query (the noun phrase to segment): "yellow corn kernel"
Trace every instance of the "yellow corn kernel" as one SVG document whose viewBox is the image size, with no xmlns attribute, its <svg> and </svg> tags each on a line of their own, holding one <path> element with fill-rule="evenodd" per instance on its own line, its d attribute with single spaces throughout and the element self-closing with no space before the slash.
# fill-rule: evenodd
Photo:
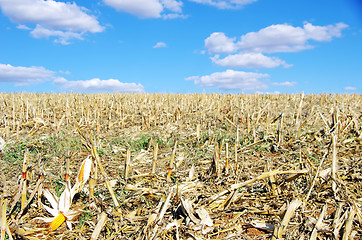
<svg viewBox="0 0 362 240">
<path fill-rule="evenodd" d="M 52 232 L 53 231 L 57 229 L 66 219 L 66 217 L 62 214 L 64 213 L 60 213 L 50 224 L 50 228 Z"/>
<path fill-rule="evenodd" d="M 85 162 L 82 163 L 84 164 L 82 164 L 80 169 L 78 181 L 80 182 L 83 181 L 83 176 L 84 172 Z"/>
</svg>

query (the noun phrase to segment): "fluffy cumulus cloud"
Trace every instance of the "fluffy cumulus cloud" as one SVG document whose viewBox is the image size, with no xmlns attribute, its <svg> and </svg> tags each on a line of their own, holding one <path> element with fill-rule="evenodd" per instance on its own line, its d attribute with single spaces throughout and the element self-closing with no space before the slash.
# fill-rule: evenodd
<svg viewBox="0 0 362 240">
<path fill-rule="evenodd" d="M 222 59 L 221 60 L 219 55 L 218 55 L 211 57 L 212 62 L 220 66 L 228 67 L 241 68 L 255 68 L 253 69 L 262 68 L 274 68 L 280 66 L 288 67 L 292 66 L 288 64 L 284 61 L 276 57 L 268 57 L 260 53 L 237 53 L 239 54 L 229 55 Z"/>
<path fill-rule="evenodd" d="M 230 55 L 220 60 L 218 55 L 211 58 L 213 62 L 221 66 L 234 67 L 247 67 L 245 68 L 263 67 L 268 68 L 280 66 L 291 66 L 277 58 L 271 58 L 264 55 L 261 53 L 296 52 L 312 48 L 313 46 L 309 44 L 309 40 L 320 41 L 330 41 L 334 37 L 340 37 L 342 30 L 348 27 L 345 23 L 339 23 L 334 25 L 320 26 L 315 26 L 310 23 L 305 23 L 303 27 L 294 27 L 287 24 L 282 24 L 272 25 L 262 29 L 257 32 L 251 32 L 241 36 L 240 40 L 237 42 L 235 37 L 231 38 L 220 32 L 215 32 L 205 39 L 205 47 L 210 54 L 229 54 L 239 51 L 239 53 L 235 55 Z"/>
<path fill-rule="evenodd" d="M 166 43 L 162 42 L 158 42 L 152 47 L 155 48 L 163 48 L 167 47 Z"/>
<path fill-rule="evenodd" d="M 221 9 L 230 9 L 239 8 L 243 6 L 257 1 L 258 0 L 192 0 L 190 1 L 213 6 L 214 6 Z"/>
<path fill-rule="evenodd" d="M 137 93 L 144 92 L 144 88 L 141 84 L 131 83 L 125 83 L 118 81 L 120 80 L 114 79 L 102 80 L 98 78 L 91 79 L 89 80 L 69 81 L 64 78 L 58 78 L 54 80 L 54 83 L 60 86 L 65 89 L 68 89 L 73 91 L 92 92 L 122 92 L 122 93 L 126 92 Z"/>
<path fill-rule="evenodd" d="M 87 14 L 87 10 L 83 7 L 78 6 L 75 2 L 71 3 L 59 2 L 51 0 L 46 1 L 40 0 L 0 0 L 0 6 L 4 15 L 10 18 L 11 21 L 21 24 L 21 29 L 26 29 L 30 28 L 29 25 L 36 25 L 35 29 L 31 32 L 33 36 L 42 37 L 55 37 L 57 41 L 64 44 L 68 44 L 70 39 L 76 38 L 82 40 L 81 36 L 88 32 L 93 33 L 102 32 L 104 29 L 97 20 L 95 16 Z"/>
<path fill-rule="evenodd" d="M 181 17 L 179 18 L 186 17 L 182 13 L 182 7 L 183 3 L 181 1 L 173 0 L 102 0 L 105 4 L 116 9 L 116 10 L 126 12 L 136 16 L 140 18 L 176 18 Z"/>
<path fill-rule="evenodd" d="M 319 26 L 306 22 L 302 27 L 295 27 L 288 24 L 278 24 L 272 25 L 255 32 L 250 32 L 243 35 L 238 39 L 235 37 L 230 37 L 222 32 L 215 32 L 205 39 L 204 43 L 206 51 L 211 55 L 210 59 L 215 64 L 223 67 L 232 68 L 251 68 L 253 69 L 283 67 L 287 68 L 292 66 L 280 58 L 273 56 L 266 56 L 274 53 L 289 52 L 296 52 L 313 48 L 312 41 L 319 42 L 331 41 L 333 38 L 342 36 L 342 30 L 349 26 L 343 23 L 338 23 L 333 25 Z M 221 89 L 238 89 L 259 91 L 268 88 L 268 85 L 260 80 L 269 76 L 266 74 L 229 70 L 222 72 L 218 72 L 203 76 L 194 76 L 185 79 L 187 80 L 193 80 L 195 84 L 205 87 L 217 87 Z M 193 0 L 191 1 L 217 6 L 221 8 L 229 8 L 237 5 L 241 6 L 254 1 L 243 1 L 201 0 Z M 270 83 L 271 85 L 283 87 L 293 87 L 298 83 L 286 81 L 287 82 L 280 82 Z M 347 87 L 346 90 L 352 90 Z"/>
<path fill-rule="evenodd" d="M 252 91 L 263 90 L 267 88 L 267 86 L 261 79 L 269 78 L 269 74 L 256 73 L 250 72 L 236 71 L 229 69 L 223 72 L 215 72 L 210 75 L 200 76 L 194 76 L 186 78 L 185 80 L 194 81 L 194 83 L 200 86 L 205 87 L 216 87 L 220 89 L 230 90 L 235 89 L 248 91 Z"/>
<path fill-rule="evenodd" d="M 238 48 L 236 44 L 235 43 L 236 38 L 231 38 L 227 37 L 224 33 L 220 32 L 214 32 L 206 39 L 205 40 L 205 47 L 208 51 L 210 53 L 232 53 L 238 50 Z"/>
<path fill-rule="evenodd" d="M 114 79 L 105 80 L 101 80 L 97 78 L 89 80 L 81 81 L 69 81 L 62 77 L 57 76 L 57 73 L 53 71 L 45 69 L 44 67 L 38 66 L 25 67 L 21 66 L 13 66 L 9 64 L 0 64 L 0 83 L 12 83 L 16 86 L 24 86 L 46 82 L 52 82 L 57 85 L 64 89 L 68 89 L 73 91 L 90 92 L 132 92 L 136 93 L 140 92 L 144 92 L 144 88 L 141 84 L 131 83 L 123 83 L 118 80 Z"/>
<path fill-rule="evenodd" d="M 349 26 L 343 23 L 338 23 L 334 25 L 320 26 L 315 26 L 310 23 L 305 23 L 303 27 L 296 27 L 286 24 L 280 24 L 272 25 L 262 29 L 257 32 L 249 32 L 242 36 L 238 42 L 235 37 L 231 38 L 226 36 L 224 33 L 216 32 L 211 34 L 205 41 L 205 48 L 211 53 L 223 53 L 228 54 L 236 51 L 261 52 L 265 53 L 288 52 L 297 52 L 303 50 L 312 48 L 313 46 L 309 44 L 310 40 L 318 41 L 320 42 L 332 40 L 333 37 L 340 37 L 342 30 Z"/>
<path fill-rule="evenodd" d="M 241 36 L 241 40 L 237 44 L 239 49 L 269 53 L 282 52 L 297 52 L 303 50 L 312 48 L 308 41 L 312 40 L 321 42 L 325 41 L 329 41 L 334 37 L 341 37 L 341 31 L 349 26 L 341 22 L 335 25 L 319 26 L 314 26 L 310 23 L 305 23 L 303 27 L 294 27 L 287 24 L 282 24 L 272 25 L 256 32 L 251 32 Z"/>
<path fill-rule="evenodd" d="M 9 64 L 0 64 L 0 82 L 6 82 L 13 83 L 17 86 L 21 86 L 33 84 L 51 80 L 54 79 L 54 72 L 46 69 L 43 67 L 34 66 L 30 67 L 17 66 L 13 66 Z"/>
</svg>

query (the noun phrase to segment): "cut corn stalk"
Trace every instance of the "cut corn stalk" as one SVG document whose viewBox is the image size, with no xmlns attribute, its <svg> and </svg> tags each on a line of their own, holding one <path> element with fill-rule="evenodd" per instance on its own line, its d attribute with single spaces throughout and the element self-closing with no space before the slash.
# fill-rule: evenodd
<svg viewBox="0 0 362 240">
<path fill-rule="evenodd" d="M 157 173 L 156 172 L 157 159 L 158 155 L 158 143 L 156 142 L 154 146 L 153 157 L 152 173 L 153 174 Z"/>
<path fill-rule="evenodd" d="M 30 154 L 26 153 L 24 155 L 22 171 L 22 185 L 21 202 L 21 209 L 24 209 L 27 196 L 27 167 L 29 155 Z"/>
<path fill-rule="evenodd" d="M 332 144 L 333 148 L 332 155 L 333 153 L 332 160 L 332 189 L 335 197 L 337 197 L 337 192 L 336 194 L 337 188 L 336 178 L 337 164 L 337 150 L 336 146 L 337 142 L 337 137 L 334 133 L 332 136 Z"/>
<path fill-rule="evenodd" d="M 338 207 L 334 215 L 333 224 L 332 223 L 333 231 L 333 235 L 335 239 L 340 239 L 340 234 L 339 232 L 343 225 L 345 220 L 344 216 L 346 215 L 344 214 L 342 215 L 343 208 L 345 204 L 345 203 L 341 202 L 343 203 L 339 203 Z"/>
<path fill-rule="evenodd" d="M 274 231 L 272 239 L 280 239 L 286 232 L 289 222 L 297 208 L 301 205 L 302 201 L 300 199 L 296 198 L 297 199 L 293 199 L 288 208 L 280 225 L 281 226 L 276 227 Z"/>
<path fill-rule="evenodd" d="M 350 209 L 349 215 L 347 220 L 345 224 L 344 233 L 342 239 L 342 240 L 346 240 L 350 239 L 350 235 L 351 235 L 353 221 L 355 217 L 356 211 L 353 206 Z"/>
<path fill-rule="evenodd" d="M 68 157 L 66 157 L 66 167 L 65 178 L 64 176 L 65 181 L 68 181 L 69 180 L 70 168 L 70 158 Z"/>
<path fill-rule="evenodd" d="M 161 199 L 157 206 L 155 210 L 150 214 L 148 218 L 146 227 L 145 227 L 143 232 L 146 236 L 147 235 L 148 229 L 154 224 L 157 217 L 161 208 L 162 204 L 162 200 Z"/>
<path fill-rule="evenodd" d="M 40 179 L 39 187 L 38 185 L 37 192 L 37 198 L 38 208 L 42 207 L 41 206 L 41 200 L 43 188 L 43 185 L 44 177 L 42 172 L 39 177 L 38 182 Z"/>
<path fill-rule="evenodd" d="M 6 217 L 7 203 L 7 199 L 3 198 L 2 198 L 0 202 L 1 206 L 1 224 L 0 222 L 1 230 L 1 240 L 4 240 L 5 238 L 5 234 L 7 222 Z"/>
<path fill-rule="evenodd" d="M 177 146 L 177 141 L 176 141 L 173 148 L 171 158 L 169 164 L 167 176 L 167 181 L 170 182 L 171 182 L 171 174 L 174 167 L 174 163 L 176 150 Z"/>
<path fill-rule="evenodd" d="M 91 240 L 95 240 L 99 238 L 98 237 L 102 229 L 106 222 L 107 218 L 107 214 L 104 212 L 102 212 L 100 216 L 97 224 L 91 236 Z"/>
<path fill-rule="evenodd" d="M 125 161 L 125 165 L 124 176 L 126 180 L 129 176 L 130 170 L 131 154 L 130 149 L 127 149 L 127 152 Z"/>
<path fill-rule="evenodd" d="M 27 199 L 27 183 L 26 178 L 23 182 L 22 190 L 21 199 L 21 209 L 24 209 L 25 208 L 25 204 Z"/>
<path fill-rule="evenodd" d="M 25 209 L 32 201 L 35 196 L 35 194 L 38 194 L 38 203 L 41 204 L 40 199 L 42 195 L 42 184 L 44 180 L 43 178 L 43 174 L 40 174 L 40 175 L 37 182 L 35 187 L 33 191 L 25 203 L 23 208 L 20 211 L 17 218 L 20 218 L 22 215 Z"/>
<path fill-rule="evenodd" d="M 172 197 L 172 192 L 170 192 L 164 203 L 160 213 L 158 217 L 156 222 L 157 222 L 158 225 L 161 224 L 163 218 L 169 206 L 171 197 Z"/>
<path fill-rule="evenodd" d="M 226 142 L 225 149 L 225 173 L 228 174 L 229 170 L 229 156 L 228 152 L 229 150 L 228 146 L 228 142 Z"/>
<path fill-rule="evenodd" d="M 238 141 L 234 146 L 234 154 L 235 168 L 235 173 L 237 173 L 238 167 L 238 153 L 237 149 L 238 147 L 238 143 L 237 145 Z"/>
<path fill-rule="evenodd" d="M 310 239 L 311 240 L 316 240 L 318 235 L 318 229 L 319 231 L 323 222 L 323 220 L 325 216 L 327 208 L 327 204 L 325 204 L 319 216 L 312 233 Z"/>
<path fill-rule="evenodd" d="M 219 166 L 220 162 L 219 147 L 217 141 L 215 144 L 213 160 L 212 160 L 210 168 L 210 175 L 215 175 L 217 179 L 219 176 Z"/>
<path fill-rule="evenodd" d="M 94 197 L 94 193 L 95 181 L 93 178 L 90 178 L 89 183 L 89 193 L 90 197 Z"/>
<path fill-rule="evenodd" d="M 0 225 L 1 231 L 0 235 L 1 240 L 4 240 L 5 238 L 5 233 L 7 233 L 8 237 L 9 240 L 13 240 L 12 235 L 8 225 L 7 219 L 7 215 L 8 199 L 6 198 L 7 192 L 7 185 L 6 180 L 4 175 L 2 175 L 3 189 L 3 195 L 1 196 L 0 205 Z"/>
<path fill-rule="evenodd" d="M 95 160 L 96 158 L 97 164 L 102 174 L 105 179 L 106 185 L 111 196 L 114 204 L 116 208 L 120 207 L 117 199 L 115 195 L 112 187 L 110 183 L 109 184 L 108 176 L 104 169 L 94 143 L 92 139 L 90 139 L 91 143 L 92 155 Z"/>
<path fill-rule="evenodd" d="M 300 136 L 299 135 L 299 130 L 301 125 L 300 124 L 300 117 L 302 109 L 302 107 L 304 96 L 304 92 L 302 92 L 301 97 L 301 98 L 297 112 L 296 121 L 295 125 L 297 128 L 296 133 L 296 137 Z"/>
</svg>

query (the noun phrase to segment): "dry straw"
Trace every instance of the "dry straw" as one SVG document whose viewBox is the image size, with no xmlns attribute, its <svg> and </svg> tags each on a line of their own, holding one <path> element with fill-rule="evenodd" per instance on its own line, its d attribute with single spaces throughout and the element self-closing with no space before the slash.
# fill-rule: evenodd
<svg viewBox="0 0 362 240">
<path fill-rule="evenodd" d="M 362 95 L 306 94 L 282 95 L 204 94 L 68 94 L 0 93 L 0 166 L 5 178 L 1 185 L 1 239 L 8 239 L 347 239 L 362 239 L 362 175 L 361 146 L 362 140 Z"/>
</svg>

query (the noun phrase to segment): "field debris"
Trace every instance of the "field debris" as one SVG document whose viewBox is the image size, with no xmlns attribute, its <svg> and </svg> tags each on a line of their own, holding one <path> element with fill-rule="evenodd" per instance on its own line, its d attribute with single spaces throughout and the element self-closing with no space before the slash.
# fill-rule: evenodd
<svg viewBox="0 0 362 240">
<path fill-rule="evenodd" d="M 0 163 L 2 175 L 0 198 L 0 215 L 1 239 L 239 239 L 362 239 L 362 95 L 303 94 L 287 95 L 203 94 L 62 94 L 0 93 Z"/>
</svg>

